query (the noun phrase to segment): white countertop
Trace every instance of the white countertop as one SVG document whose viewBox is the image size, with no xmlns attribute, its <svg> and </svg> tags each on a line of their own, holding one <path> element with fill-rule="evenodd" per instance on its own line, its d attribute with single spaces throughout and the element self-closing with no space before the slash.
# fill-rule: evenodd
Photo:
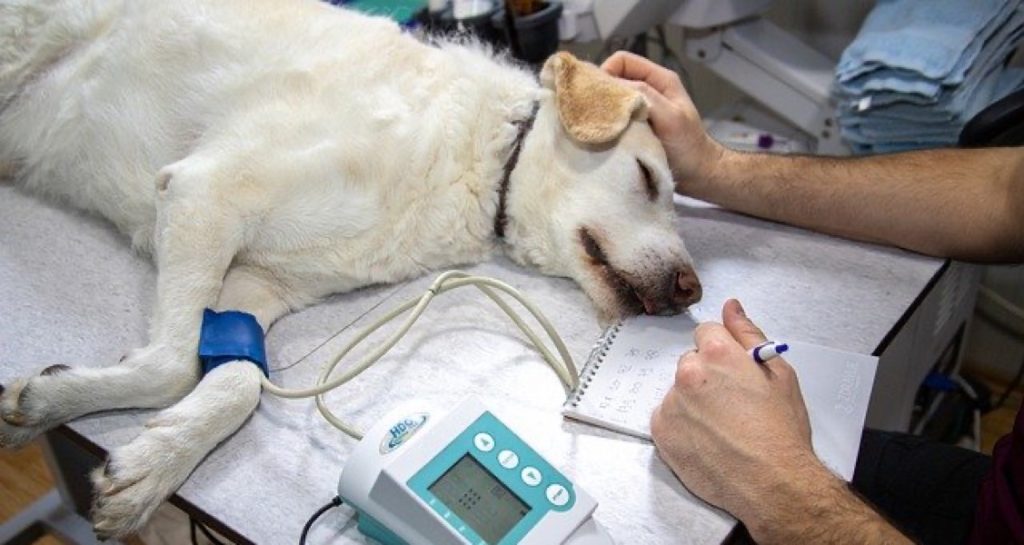
<svg viewBox="0 0 1024 545">
<path fill-rule="evenodd" d="M 471 393 L 481 398 L 516 431 L 600 502 L 595 516 L 619 543 L 665 544 L 717 543 L 730 531 L 733 521 L 691 497 L 658 458 L 651 444 L 562 419 L 559 412 L 565 396 L 554 374 L 492 303 L 470 288 L 439 297 L 407 337 L 377 366 L 327 398 L 337 414 L 366 429 L 394 404 L 416 401 L 442 408 Z M 871 245 L 850 242 L 731 213 L 691 200 L 678 200 L 679 226 L 704 286 L 704 300 L 692 311 L 698 319 L 715 319 L 726 297 L 739 297 L 751 317 L 770 335 L 871 354 L 939 269 L 943 261 Z M 144 345 L 156 274 L 148 259 L 133 254 L 126 240 L 103 221 L 44 203 L 5 184 L 0 187 L 0 383 L 35 372 L 48 365 L 98 366 L 114 364 L 126 350 Z M 334 495 L 339 472 L 354 442 L 322 421 L 311 400 L 284 400 L 265 395 L 253 418 L 208 457 L 178 492 L 185 500 L 257 544 L 295 543 L 306 519 Z M 377 287 L 343 295 L 280 320 L 268 335 L 267 348 L 273 370 L 272 379 L 284 386 L 311 385 L 327 357 L 373 317 L 422 292 L 434 277 L 425 277 L 397 286 Z M 568 280 L 543 277 L 500 258 L 467 270 L 500 278 L 522 290 L 537 303 L 558 328 L 579 366 L 602 330 L 584 294 Z M 151 411 L 126 411 L 80 418 L 70 427 L 105 450 L 126 443 L 138 434 Z M 308 543 L 369 543 L 356 530 L 350 509 L 332 509 L 314 527 Z"/>
</svg>

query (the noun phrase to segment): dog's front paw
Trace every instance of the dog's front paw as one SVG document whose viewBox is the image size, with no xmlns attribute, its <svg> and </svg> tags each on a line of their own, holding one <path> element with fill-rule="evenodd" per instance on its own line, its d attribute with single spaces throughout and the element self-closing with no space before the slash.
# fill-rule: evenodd
<svg viewBox="0 0 1024 545">
<path fill-rule="evenodd" d="M 19 380 L 5 387 L 0 384 L 0 448 L 17 448 L 25 445 L 41 433 L 61 423 L 48 408 L 50 402 L 47 398 L 45 386 L 41 388 L 39 382 L 49 380 L 54 375 L 66 370 L 66 366 L 56 365 L 48 368 L 42 372 L 41 376 Z"/>
<path fill-rule="evenodd" d="M 194 452 L 182 431 L 182 427 L 165 416 L 159 416 L 147 425 L 147 429 L 132 442 L 113 451 L 106 464 L 93 472 L 92 479 L 96 493 L 92 514 L 94 530 L 100 539 L 127 536 L 138 532 L 163 501 L 179 488 L 201 459 L 204 452 Z"/>
<path fill-rule="evenodd" d="M 12 426 L 0 420 L 0 448 L 11 449 L 17 449 L 23 447 L 34 439 L 45 430 L 33 427 L 24 427 Z"/>
</svg>

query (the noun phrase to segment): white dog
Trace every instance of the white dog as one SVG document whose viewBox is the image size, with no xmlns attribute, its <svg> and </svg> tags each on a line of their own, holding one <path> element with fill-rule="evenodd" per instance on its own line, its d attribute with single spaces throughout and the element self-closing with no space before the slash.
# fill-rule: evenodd
<svg viewBox="0 0 1024 545">
<path fill-rule="evenodd" d="M 244 422 L 260 398 L 260 371 L 247 361 L 222 364 L 200 381 L 197 345 L 203 307 L 241 310 L 255 315 L 264 330 L 282 315 L 332 294 L 382 282 L 398 282 L 434 269 L 482 261 L 498 250 L 545 273 L 575 278 L 606 318 L 625 314 L 678 312 L 701 297 L 689 255 L 673 228 L 672 181 L 663 150 L 647 124 L 643 97 L 567 53 L 548 60 L 538 81 L 529 71 L 497 59 L 478 45 L 423 44 L 385 19 L 366 17 L 311 0 L 5 0 L 0 3 L 0 165 L 27 190 L 94 212 L 110 220 L 158 264 L 157 293 L 148 346 L 130 352 L 119 365 L 97 368 L 52 367 L 0 390 L 0 446 L 19 446 L 48 429 L 86 413 L 119 408 L 164 408 L 134 441 L 111 452 L 107 464 L 95 472 L 94 526 L 100 536 L 124 535 L 139 529 L 159 503 L 179 487 L 202 457 Z"/>
</svg>

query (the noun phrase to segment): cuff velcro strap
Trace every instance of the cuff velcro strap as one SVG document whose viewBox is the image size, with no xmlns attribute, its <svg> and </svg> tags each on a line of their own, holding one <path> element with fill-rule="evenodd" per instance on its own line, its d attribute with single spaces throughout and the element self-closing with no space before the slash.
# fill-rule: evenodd
<svg viewBox="0 0 1024 545">
<path fill-rule="evenodd" d="M 236 311 L 217 312 L 210 309 L 204 309 L 199 344 L 199 356 L 204 376 L 218 366 L 231 361 L 244 360 L 252 362 L 260 368 L 264 375 L 270 377 L 265 353 L 264 333 L 255 317 L 247 313 Z"/>
</svg>

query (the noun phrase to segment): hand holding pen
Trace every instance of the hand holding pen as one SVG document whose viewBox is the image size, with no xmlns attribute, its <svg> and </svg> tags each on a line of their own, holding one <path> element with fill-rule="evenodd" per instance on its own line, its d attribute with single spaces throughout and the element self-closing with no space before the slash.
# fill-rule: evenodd
<svg viewBox="0 0 1024 545">
<path fill-rule="evenodd" d="M 794 479 L 811 472 L 811 482 L 821 482 L 820 475 L 829 475 L 814 455 L 811 445 L 810 425 L 795 372 L 785 359 L 777 356 L 789 349 L 779 342 L 768 344 L 762 331 L 745 314 L 737 301 L 731 299 L 723 307 L 721 323 L 704 322 L 694 332 L 695 349 L 680 358 L 672 384 L 651 420 L 652 437 L 660 455 L 693 493 L 743 518 L 765 510 L 764 502 L 746 502 L 751 498 L 771 497 L 782 486 L 778 478 Z M 757 494 L 751 495 L 752 486 L 764 486 Z"/>
<path fill-rule="evenodd" d="M 789 345 L 785 343 L 781 343 L 773 341 L 765 341 L 750 349 L 749 354 L 755 362 L 762 365 L 774 358 L 789 350 Z"/>
</svg>

